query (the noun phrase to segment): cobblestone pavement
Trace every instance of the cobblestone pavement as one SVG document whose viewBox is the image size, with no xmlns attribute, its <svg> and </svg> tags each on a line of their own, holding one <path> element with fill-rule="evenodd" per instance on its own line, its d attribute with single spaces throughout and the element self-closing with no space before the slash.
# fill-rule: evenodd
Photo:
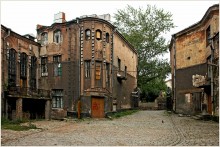
<svg viewBox="0 0 220 147">
<path fill-rule="evenodd" d="M 192 119 L 191 117 L 179 117 L 175 114 L 170 115 L 164 111 L 140 111 L 135 114 L 112 120 L 106 119 L 87 119 L 83 121 L 72 120 L 64 121 L 39 121 L 34 123 L 41 129 L 16 132 L 18 131 L 5 130 L 1 130 L 1 142 L 3 146 L 40 146 L 42 145 L 47 146 L 52 146 L 56 145 L 61 146 L 94 146 L 92 145 L 101 146 L 171 146 L 219 146 L 219 124 L 211 121 L 204 121 Z"/>
</svg>

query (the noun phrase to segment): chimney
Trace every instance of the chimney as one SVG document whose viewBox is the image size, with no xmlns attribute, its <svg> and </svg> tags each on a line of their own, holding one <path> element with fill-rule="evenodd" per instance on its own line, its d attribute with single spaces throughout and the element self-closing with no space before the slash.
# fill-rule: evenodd
<svg viewBox="0 0 220 147">
<path fill-rule="evenodd" d="M 65 13 L 64 12 L 60 12 L 56 14 L 54 14 L 54 23 L 61 23 L 66 22 L 65 17 Z"/>
</svg>

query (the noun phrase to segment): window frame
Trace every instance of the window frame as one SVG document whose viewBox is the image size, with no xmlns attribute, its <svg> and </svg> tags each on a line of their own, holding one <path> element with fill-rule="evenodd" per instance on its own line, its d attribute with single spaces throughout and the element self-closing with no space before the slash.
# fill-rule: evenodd
<svg viewBox="0 0 220 147">
<path fill-rule="evenodd" d="M 53 56 L 53 66 L 54 64 L 53 68 L 54 66 L 53 73 L 54 71 L 54 76 L 62 76 L 62 62 L 61 64 L 62 59 L 61 55 L 57 55 Z"/>
<path fill-rule="evenodd" d="M 33 56 L 31 56 L 31 60 L 30 73 L 30 88 L 32 89 L 36 89 L 36 78 L 37 64 L 37 57 Z"/>
<path fill-rule="evenodd" d="M 52 89 L 52 108 L 63 108 L 63 89 Z"/>
<path fill-rule="evenodd" d="M 109 40 L 110 36 L 108 32 L 106 34 L 106 42 L 109 43 Z"/>
<path fill-rule="evenodd" d="M 209 25 L 206 30 L 206 47 L 210 45 L 211 44 L 211 40 L 208 39 L 211 37 L 211 26 Z"/>
<path fill-rule="evenodd" d="M 102 40 L 102 32 L 99 28 L 97 31 L 96 29 L 96 40 L 99 40 L 97 41 Z M 98 38 L 98 33 L 100 33 L 99 36 L 101 38 Z"/>
<path fill-rule="evenodd" d="M 85 32 L 85 40 L 87 40 L 87 41 L 91 39 L 91 30 L 90 29 L 86 29 Z M 89 34 L 86 33 L 90 32 L 89 33 Z"/>
<path fill-rule="evenodd" d="M 41 77 L 48 76 L 48 57 L 41 57 Z"/>
<path fill-rule="evenodd" d="M 9 49 L 8 54 L 9 54 L 8 63 L 8 85 L 14 87 L 12 86 L 16 86 L 16 76 L 17 78 L 16 74 L 17 76 L 16 71 L 16 60 L 17 62 L 16 58 L 17 54 L 16 50 L 12 48 L 13 49 Z"/>
<path fill-rule="evenodd" d="M 53 36 L 53 42 L 57 43 L 61 43 L 61 30 L 57 29 L 59 30 L 56 30 L 52 33 L 54 33 Z"/>
<path fill-rule="evenodd" d="M 90 77 L 91 79 L 91 72 L 90 67 L 91 69 L 91 65 L 90 62 L 91 64 L 90 60 L 86 60 L 83 62 L 85 63 L 84 66 L 85 71 L 84 69 L 85 73 L 85 78 L 89 79 Z"/>
<path fill-rule="evenodd" d="M 28 62 L 28 57 L 26 53 L 22 52 L 20 55 L 20 77 L 23 79 L 27 79 L 27 62 L 28 64 L 27 60 Z"/>
</svg>

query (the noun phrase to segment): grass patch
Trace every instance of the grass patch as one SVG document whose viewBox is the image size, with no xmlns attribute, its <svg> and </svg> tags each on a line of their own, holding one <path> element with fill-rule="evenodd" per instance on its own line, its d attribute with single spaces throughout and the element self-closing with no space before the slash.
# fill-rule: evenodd
<svg viewBox="0 0 220 147">
<path fill-rule="evenodd" d="M 108 117 L 113 118 L 119 118 L 125 116 L 130 115 L 139 111 L 140 110 L 123 110 L 125 111 L 116 112 L 108 115 Z"/>
<path fill-rule="evenodd" d="M 1 128 L 3 129 L 7 129 L 17 131 L 26 131 L 30 129 L 40 129 L 36 127 L 37 126 L 33 124 L 29 121 L 28 125 L 25 126 L 20 124 L 27 122 L 26 121 L 20 120 L 15 120 L 13 121 L 3 118 L 1 120 Z"/>
</svg>

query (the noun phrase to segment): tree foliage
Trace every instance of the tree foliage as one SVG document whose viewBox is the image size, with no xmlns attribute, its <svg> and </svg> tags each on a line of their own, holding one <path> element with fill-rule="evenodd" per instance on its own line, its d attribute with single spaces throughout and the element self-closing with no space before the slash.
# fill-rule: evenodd
<svg viewBox="0 0 220 147">
<path fill-rule="evenodd" d="M 127 7 L 123 10 L 118 10 L 114 16 L 115 20 L 116 20 L 114 24 L 122 35 L 134 46 L 138 53 L 138 85 L 142 90 L 154 90 L 152 86 L 153 83 L 158 83 L 158 78 L 162 82 L 170 72 L 170 67 L 167 59 L 162 58 L 163 54 L 168 52 L 168 44 L 169 44 L 166 40 L 161 34 L 168 32 L 172 28 L 174 28 L 174 25 L 172 21 L 172 14 L 161 9 L 156 8 L 156 6 L 147 5 L 146 9 L 140 8 L 136 9 L 129 5 Z M 147 88 L 147 87 L 151 86 L 151 89 Z M 156 88 L 156 92 L 158 87 L 153 87 Z"/>
</svg>

